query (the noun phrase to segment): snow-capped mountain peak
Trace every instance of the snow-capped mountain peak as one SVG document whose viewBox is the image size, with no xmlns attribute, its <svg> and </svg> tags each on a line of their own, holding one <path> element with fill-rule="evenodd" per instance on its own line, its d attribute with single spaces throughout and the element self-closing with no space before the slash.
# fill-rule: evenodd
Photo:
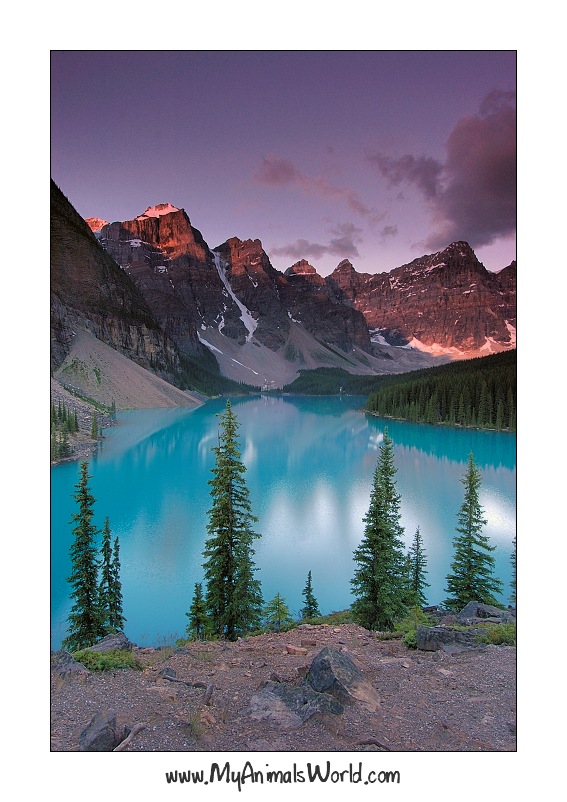
<svg viewBox="0 0 567 802">
<path fill-rule="evenodd" d="M 151 217 L 160 217 L 170 213 L 179 211 L 179 209 L 170 203 L 161 203 L 154 206 L 148 208 L 140 215 L 135 219 L 143 219 Z"/>
</svg>

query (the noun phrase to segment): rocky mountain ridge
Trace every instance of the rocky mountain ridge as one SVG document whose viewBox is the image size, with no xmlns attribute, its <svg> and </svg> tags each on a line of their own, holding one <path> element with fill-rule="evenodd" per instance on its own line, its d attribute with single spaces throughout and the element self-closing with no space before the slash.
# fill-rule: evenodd
<svg viewBox="0 0 567 802">
<path fill-rule="evenodd" d="M 374 274 L 358 273 L 349 260 L 343 260 L 331 275 L 324 279 L 306 259 L 300 260 L 282 273 L 274 269 L 259 239 L 241 241 L 234 236 L 213 250 L 208 247 L 185 213 L 170 204 L 159 204 L 160 213 L 147 218 L 147 212 L 134 220 L 105 225 L 100 232 L 102 244 L 137 282 L 151 306 L 157 303 L 150 288 L 140 277 L 141 259 L 163 276 L 176 268 L 183 267 L 185 279 L 195 286 L 193 315 L 201 325 L 221 327 L 224 335 L 240 341 L 247 336 L 241 305 L 247 310 L 257 341 L 275 351 L 287 342 L 291 321 L 301 324 L 310 334 L 347 354 L 356 346 L 369 354 L 374 354 L 369 332 L 374 333 L 374 343 L 407 346 L 456 358 L 495 352 L 515 346 L 516 264 L 512 263 L 498 273 L 491 273 L 479 262 L 468 242 L 454 242 L 442 251 L 421 257 L 386 273 Z M 218 293 L 223 291 L 212 271 L 213 262 L 229 296 L 229 303 L 221 305 Z M 217 312 L 212 319 L 198 304 L 203 300 Z M 199 267 L 205 271 L 207 289 L 197 274 Z"/>
<path fill-rule="evenodd" d="M 403 342 L 439 353 L 445 352 L 455 356 L 471 356 L 515 347 L 516 311 L 516 262 L 497 273 L 490 273 L 479 261 L 467 242 L 454 242 L 442 251 L 421 257 L 388 273 L 372 274 L 359 274 L 348 260 L 343 260 L 329 277 L 329 283 L 336 289 L 337 297 L 363 312 L 369 328 L 379 333 L 389 342 Z"/>
<path fill-rule="evenodd" d="M 382 274 L 359 274 L 349 260 L 343 260 L 329 277 L 321 277 L 309 262 L 301 259 L 282 273 L 274 268 L 260 240 L 232 238 L 212 249 L 184 211 L 169 203 L 156 204 L 131 220 L 107 223 L 100 218 L 82 219 L 58 188 L 52 185 L 52 371 L 73 365 L 73 339 L 78 330 L 83 330 L 161 378 L 185 389 L 193 387 L 184 368 L 188 361 L 217 369 L 225 377 L 263 388 L 281 387 L 297 378 L 299 371 L 321 367 L 340 367 L 354 374 L 399 373 L 461 358 L 515 347 L 515 263 L 496 274 L 487 271 L 466 243 L 453 243 L 444 250 Z"/>
</svg>

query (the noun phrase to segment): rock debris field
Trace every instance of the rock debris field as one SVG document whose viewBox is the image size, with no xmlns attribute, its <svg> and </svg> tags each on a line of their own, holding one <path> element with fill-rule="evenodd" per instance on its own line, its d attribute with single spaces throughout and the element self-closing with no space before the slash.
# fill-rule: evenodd
<svg viewBox="0 0 567 802">
<path fill-rule="evenodd" d="M 233 642 L 191 642 L 181 648 L 131 648 L 140 668 L 100 672 L 90 672 L 61 652 L 51 654 L 51 751 L 210 752 L 363 752 L 382 751 L 415 752 L 516 751 L 516 648 L 490 645 L 453 650 L 424 651 L 408 649 L 399 639 L 383 640 L 353 623 L 338 626 L 303 624 L 288 632 L 258 635 Z M 98 726 L 104 734 L 91 739 Z"/>
</svg>

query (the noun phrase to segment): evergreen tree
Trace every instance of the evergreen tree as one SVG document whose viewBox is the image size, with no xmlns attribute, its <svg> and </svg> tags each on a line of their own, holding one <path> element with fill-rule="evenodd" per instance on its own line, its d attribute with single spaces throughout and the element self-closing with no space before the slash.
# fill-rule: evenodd
<svg viewBox="0 0 567 802">
<path fill-rule="evenodd" d="M 425 580 L 427 560 L 419 527 L 418 525 L 415 533 L 413 541 L 408 553 L 409 585 L 409 606 L 416 606 L 423 607 L 427 605 L 427 600 L 425 594 L 425 588 L 430 586 Z"/>
<path fill-rule="evenodd" d="M 275 631 L 280 632 L 282 628 L 289 626 L 293 621 L 286 602 L 284 598 L 278 592 L 275 597 L 271 601 L 267 603 L 264 609 L 265 624 Z"/>
<path fill-rule="evenodd" d="M 499 604 L 494 595 L 500 592 L 502 583 L 492 576 L 495 562 L 491 553 L 496 548 L 490 545 L 488 537 L 482 534 L 483 527 L 487 522 L 483 515 L 483 510 L 479 501 L 479 490 L 481 483 L 481 474 L 471 453 L 469 457 L 468 466 L 462 481 L 465 488 L 465 497 L 458 515 L 457 535 L 453 539 L 454 557 L 451 567 L 452 572 L 447 576 L 447 592 L 449 596 L 445 603 L 452 609 L 461 610 L 470 600 L 490 604 Z"/>
<path fill-rule="evenodd" d="M 96 413 L 93 413 L 91 425 L 91 438 L 94 439 L 98 439 L 99 435 L 98 421 Z"/>
<path fill-rule="evenodd" d="M 120 575 L 119 544 L 118 537 L 115 538 L 113 547 L 111 540 L 111 532 L 108 516 L 104 521 L 102 546 L 101 553 L 102 557 L 100 565 L 101 571 L 101 578 L 99 586 L 99 601 L 103 616 L 105 630 L 108 632 L 123 631 L 125 620 L 123 614 L 122 601 L 123 603 Z"/>
<path fill-rule="evenodd" d="M 306 585 L 302 592 L 305 602 L 305 604 L 300 613 L 302 619 L 313 618 L 321 615 L 317 601 L 313 593 L 312 586 L 312 575 L 311 570 L 308 573 Z"/>
<path fill-rule="evenodd" d="M 74 601 L 68 619 L 68 633 L 63 642 L 63 647 L 74 651 L 93 645 L 104 633 L 103 618 L 99 604 L 98 575 L 95 541 L 97 530 L 92 521 L 95 500 L 89 489 L 88 482 L 89 478 L 87 461 L 83 461 L 80 466 L 80 478 L 74 496 L 79 509 L 72 517 L 74 541 L 70 550 L 72 570 L 68 580 L 72 587 L 71 597 Z"/>
<path fill-rule="evenodd" d="M 191 638 L 201 640 L 204 638 L 207 624 L 207 613 L 203 594 L 202 583 L 195 583 L 194 589 L 194 593 L 190 609 L 187 614 L 189 621 L 186 629 L 187 635 Z"/>
<path fill-rule="evenodd" d="M 108 516 L 104 522 L 102 533 L 102 542 L 100 568 L 101 576 L 99 586 L 99 602 L 104 618 L 105 629 L 109 630 L 109 603 L 112 592 L 113 581 L 112 572 L 112 550 L 111 533 Z"/>
<path fill-rule="evenodd" d="M 215 456 L 215 465 L 212 471 L 214 478 L 210 480 L 212 501 L 207 529 L 209 537 L 205 543 L 203 568 L 206 581 L 206 606 L 213 631 L 216 635 L 232 640 L 250 630 L 258 627 L 261 619 L 262 597 L 259 581 L 254 578 L 255 568 L 253 562 L 253 541 L 260 536 L 253 531 L 253 524 L 258 520 L 251 512 L 248 489 L 244 479 L 245 467 L 241 461 L 237 441 L 238 422 L 228 400 L 225 411 L 220 417 L 219 445 L 213 449 Z"/>
<path fill-rule="evenodd" d="M 123 614 L 123 602 L 122 589 L 120 575 L 119 540 L 117 535 L 114 540 L 111 570 L 112 580 L 112 592 L 109 605 L 109 625 L 114 629 L 118 631 L 123 631 L 126 619 Z"/>
<path fill-rule="evenodd" d="M 405 598 L 407 590 L 407 580 L 402 542 L 403 530 L 400 524 L 400 496 L 396 490 L 394 477 L 396 472 L 393 459 L 393 444 L 386 429 L 375 469 L 369 509 L 364 519 L 365 529 L 363 539 L 353 554 L 357 566 L 354 577 L 351 581 L 356 598 L 352 608 L 355 618 L 360 625 L 368 629 L 392 630 L 396 619 L 403 616 L 406 611 Z"/>
</svg>

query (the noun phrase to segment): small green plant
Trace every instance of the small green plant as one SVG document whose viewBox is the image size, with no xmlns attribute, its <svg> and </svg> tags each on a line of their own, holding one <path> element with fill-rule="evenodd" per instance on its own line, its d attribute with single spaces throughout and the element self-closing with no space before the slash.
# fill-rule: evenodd
<svg viewBox="0 0 567 802">
<path fill-rule="evenodd" d="M 516 624 L 511 622 L 499 624 L 492 624 L 480 625 L 486 631 L 476 639 L 481 643 L 486 643 L 496 645 L 505 645 L 516 646 Z"/>
<path fill-rule="evenodd" d="M 110 650 L 106 652 L 98 652 L 86 650 L 82 650 L 73 654 L 74 659 L 78 661 L 88 669 L 92 671 L 103 671 L 123 669 L 140 669 L 141 667 L 135 656 L 130 651 L 120 650 Z"/>
<path fill-rule="evenodd" d="M 340 611 L 335 611 L 326 615 L 302 619 L 300 623 L 306 623 L 316 625 L 332 625 L 336 626 L 344 624 L 354 623 L 354 618 L 351 609 Z"/>
<path fill-rule="evenodd" d="M 418 626 L 432 626 L 436 622 L 429 616 L 418 606 L 414 606 L 406 616 L 395 623 L 394 628 L 394 633 L 403 638 L 403 643 L 409 648 L 417 648 L 417 642 L 416 635 Z"/>
<path fill-rule="evenodd" d="M 411 649 L 417 649 L 417 637 L 416 630 L 412 629 L 406 633 L 403 637 L 403 642 L 405 646 Z"/>
</svg>

